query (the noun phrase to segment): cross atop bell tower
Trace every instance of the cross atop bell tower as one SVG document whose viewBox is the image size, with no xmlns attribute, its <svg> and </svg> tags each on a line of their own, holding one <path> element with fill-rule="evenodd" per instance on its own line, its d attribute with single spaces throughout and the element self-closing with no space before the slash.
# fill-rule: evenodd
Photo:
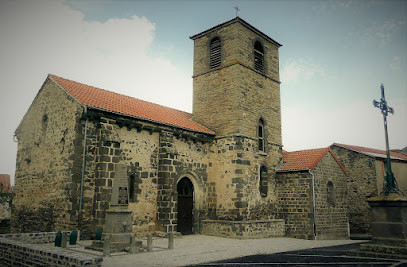
<svg viewBox="0 0 407 267">
<path fill-rule="evenodd" d="M 190 37 L 194 42 L 193 100 L 193 120 L 207 127 L 220 136 L 241 135 L 256 138 L 259 120 L 264 122 L 264 138 L 270 142 L 281 144 L 280 84 L 279 69 L 279 59 L 278 50 L 281 45 L 270 37 L 237 16 L 233 19 Z"/>
</svg>

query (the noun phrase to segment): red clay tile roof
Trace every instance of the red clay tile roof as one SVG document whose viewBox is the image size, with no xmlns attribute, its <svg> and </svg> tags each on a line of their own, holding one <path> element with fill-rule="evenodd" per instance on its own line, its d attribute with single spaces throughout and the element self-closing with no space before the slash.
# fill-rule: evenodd
<svg viewBox="0 0 407 267">
<path fill-rule="evenodd" d="M 90 86 L 49 74 L 48 77 L 65 90 L 73 97 L 79 101 L 83 105 L 90 107 L 137 118 L 152 121 L 157 123 L 169 125 L 184 129 L 213 135 L 215 133 L 199 124 L 192 121 L 192 114 L 141 100 L 127 96 L 105 90 Z"/>
<path fill-rule="evenodd" d="M 358 146 L 349 145 L 343 144 L 335 143 L 331 146 L 337 146 L 345 148 L 349 150 L 351 150 L 365 154 L 375 157 L 386 158 L 387 156 L 386 151 L 377 149 L 364 147 Z M 403 153 L 390 152 L 391 159 L 394 159 L 407 160 L 407 155 L 401 154 Z"/>
<path fill-rule="evenodd" d="M 277 171 L 291 171 L 308 170 L 312 170 L 325 155 L 329 152 L 334 158 L 346 175 L 348 175 L 345 169 L 339 161 L 333 151 L 329 148 L 322 148 L 320 149 L 314 149 L 298 151 L 291 152 L 287 152 L 283 150 L 283 159 L 284 165 Z"/>
</svg>

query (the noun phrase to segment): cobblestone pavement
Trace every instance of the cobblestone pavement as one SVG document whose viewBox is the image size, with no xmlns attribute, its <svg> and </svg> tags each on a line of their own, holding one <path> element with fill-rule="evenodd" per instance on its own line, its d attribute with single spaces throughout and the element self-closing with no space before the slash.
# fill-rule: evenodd
<svg viewBox="0 0 407 267">
<path fill-rule="evenodd" d="M 117 267 L 126 266 L 181 266 L 201 264 L 211 262 L 218 261 L 251 255 L 276 253 L 314 248 L 357 243 L 361 241 L 353 240 L 330 240 L 318 241 L 287 238 L 273 238 L 240 240 L 200 235 L 188 235 L 174 239 L 174 249 L 168 250 L 168 239 L 156 238 L 153 241 L 153 252 L 143 252 L 135 254 L 128 254 L 120 253 L 114 254 L 110 257 L 104 257 L 103 266 L 113 266 Z M 143 246 L 146 246 L 146 240 L 143 240 Z"/>
</svg>

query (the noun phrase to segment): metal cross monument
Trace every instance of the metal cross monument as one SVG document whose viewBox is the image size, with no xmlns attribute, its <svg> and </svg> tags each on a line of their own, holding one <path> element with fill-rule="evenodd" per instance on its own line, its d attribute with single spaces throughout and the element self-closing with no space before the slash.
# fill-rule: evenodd
<svg viewBox="0 0 407 267">
<path fill-rule="evenodd" d="M 387 119 L 388 113 L 394 114 L 394 109 L 388 106 L 387 107 L 387 103 L 385 99 L 384 88 L 383 84 L 381 84 L 381 98 L 380 102 L 373 100 L 373 103 L 374 107 L 378 107 L 383 115 L 384 123 L 385 135 L 386 147 L 387 161 L 387 165 L 386 176 L 384 177 L 383 192 L 384 195 L 388 195 L 390 193 L 399 193 L 399 189 L 398 188 L 397 183 L 391 169 L 391 163 L 389 145 L 388 136 L 387 123 Z"/>
</svg>

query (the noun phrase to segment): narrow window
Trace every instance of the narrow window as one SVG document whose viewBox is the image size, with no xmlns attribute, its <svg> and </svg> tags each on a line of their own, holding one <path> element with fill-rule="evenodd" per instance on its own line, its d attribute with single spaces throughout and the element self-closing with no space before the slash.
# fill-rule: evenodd
<svg viewBox="0 0 407 267">
<path fill-rule="evenodd" d="M 263 47 L 259 41 L 256 41 L 254 45 L 254 66 L 255 70 L 259 71 L 263 73 L 264 71 L 264 51 Z"/>
<path fill-rule="evenodd" d="M 259 188 L 260 194 L 262 197 L 266 197 L 267 196 L 268 186 L 268 181 L 267 177 L 268 175 L 267 168 L 265 166 L 261 166 L 260 171 L 260 179 Z"/>
<path fill-rule="evenodd" d="M 216 68 L 220 66 L 221 64 L 221 42 L 219 37 L 214 37 L 216 38 L 213 38 L 210 44 L 210 68 Z"/>
<path fill-rule="evenodd" d="M 330 205 L 335 206 L 335 195 L 334 186 L 332 182 L 330 180 L 327 184 L 327 203 Z"/>
<path fill-rule="evenodd" d="M 45 129 L 47 128 L 48 122 L 48 118 L 47 114 L 44 114 L 42 118 L 42 128 Z"/>
<path fill-rule="evenodd" d="M 135 175 L 134 173 L 130 175 L 129 184 L 129 188 L 130 202 L 135 202 Z"/>
<path fill-rule="evenodd" d="M 258 147 L 259 151 L 265 151 L 264 134 L 264 123 L 262 119 L 260 119 L 258 123 L 257 131 L 258 137 Z"/>
</svg>

